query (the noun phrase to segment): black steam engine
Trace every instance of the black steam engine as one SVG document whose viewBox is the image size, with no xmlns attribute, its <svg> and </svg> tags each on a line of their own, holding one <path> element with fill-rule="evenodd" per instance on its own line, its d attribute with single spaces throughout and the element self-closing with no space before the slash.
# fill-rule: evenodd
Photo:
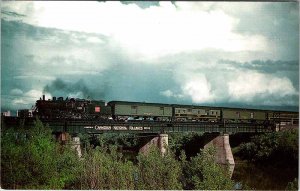
<svg viewBox="0 0 300 191">
<path fill-rule="evenodd" d="M 38 116 L 39 118 L 60 119 L 70 118 L 73 119 L 102 119 L 100 118 L 106 119 L 111 116 L 111 112 L 110 108 L 106 106 L 104 101 L 99 101 L 82 99 L 68 98 L 64 99 L 63 97 L 60 97 L 46 100 L 44 94 L 43 97 L 36 101 L 35 109 L 34 107 L 33 112 L 33 116 Z"/>
</svg>

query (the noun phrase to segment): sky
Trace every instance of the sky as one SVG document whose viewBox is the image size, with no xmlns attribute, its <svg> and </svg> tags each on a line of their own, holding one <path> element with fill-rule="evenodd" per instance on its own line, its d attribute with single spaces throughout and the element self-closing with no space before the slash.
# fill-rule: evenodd
<svg viewBox="0 0 300 191">
<path fill-rule="evenodd" d="M 182 1 L 144 2 L 90 1 L 86 2 L 74 1 L 2 1 L 1 14 L 1 110 L 30 109 L 44 93 L 49 100 L 54 96 L 71 97 L 110 101 L 115 100 L 204 105 L 238 107 L 247 107 L 260 109 L 277 108 L 285 110 L 298 110 L 299 100 L 299 2 L 186 2 Z"/>
</svg>

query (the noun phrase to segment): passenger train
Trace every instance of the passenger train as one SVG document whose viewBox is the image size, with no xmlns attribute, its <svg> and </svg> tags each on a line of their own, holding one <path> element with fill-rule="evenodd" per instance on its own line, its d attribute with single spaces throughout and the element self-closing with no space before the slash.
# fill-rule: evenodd
<svg viewBox="0 0 300 191">
<path fill-rule="evenodd" d="M 298 123 L 299 116 L 298 112 L 265 110 L 240 108 L 218 107 L 205 106 L 170 104 L 152 103 L 138 102 L 116 101 L 111 101 L 106 104 L 103 100 L 98 101 L 83 99 L 68 98 L 64 99 L 63 97 L 55 98 L 46 100 L 44 94 L 43 97 L 36 101 L 35 107 L 33 109 L 32 116 L 34 117 L 54 119 L 94 119 L 103 120 L 126 121 L 138 121 L 142 120 L 151 121 L 178 121 L 182 122 L 186 121 L 203 122 L 205 121 L 210 122 L 235 122 L 256 123 L 261 122 L 265 123 L 276 122 L 276 121 Z M 21 116 L 28 116 L 24 110 Z"/>
</svg>

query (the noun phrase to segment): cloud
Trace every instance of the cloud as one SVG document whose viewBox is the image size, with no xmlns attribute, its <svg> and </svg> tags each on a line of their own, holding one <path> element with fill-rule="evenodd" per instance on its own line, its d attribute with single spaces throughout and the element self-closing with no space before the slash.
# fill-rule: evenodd
<svg viewBox="0 0 300 191">
<path fill-rule="evenodd" d="M 127 5 L 128 4 L 134 4 L 140 7 L 146 9 L 144 8 L 148 8 L 152 6 L 159 6 L 159 1 L 122 1 L 120 2 Z"/>
<path fill-rule="evenodd" d="M 248 63 L 218 60 L 220 61 L 207 60 L 205 64 L 203 58 L 198 61 L 192 61 L 189 58 L 190 63 L 185 63 L 185 57 L 181 61 L 179 58 L 179 63 L 177 65 L 173 64 L 173 77 L 180 89 L 178 92 L 179 95 L 184 95 L 184 100 L 190 100 L 194 103 L 203 104 L 208 103 L 212 103 L 216 104 L 221 103 L 242 103 L 266 105 L 298 105 L 298 93 L 299 89 L 293 84 L 298 84 L 298 78 L 291 78 L 290 74 L 291 72 L 286 73 L 284 70 L 292 70 L 293 67 L 297 68 L 296 62 L 270 61 L 253 61 Z M 169 90 L 161 91 L 161 95 L 168 97 L 174 97 L 174 91 Z M 292 74 L 298 75 L 298 70 L 294 70 Z M 174 54 L 173 57 L 178 59 Z"/>
<path fill-rule="evenodd" d="M 17 95 L 18 96 L 23 94 L 23 91 L 19 89 L 15 88 L 16 89 L 12 89 L 10 92 L 11 95 Z"/>
<path fill-rule="evenodd" d="M 191 99 L 193 103 L 199 103 L 210 102 L 214 99 L 214 95 L 212 94 L 210 82 L 207 80 L 206 76 L 201 73 L 190 73 L 189 75 L 185 75 L 188 73 L 184 73 L 184 75 L 178 78 L 182 79 L 180 81 L 182 94 L 189 99 Z"/>
<path fill-rule="evenodd" d="M 183 92 L 185 92 L 185 94 L 191 97 L 193 102 L 196 103 L 201 103 L 209 101 L 213 99 L 213 97 L 211 94 L 210 87 L 208 83 L 205 78 L 203 79 L 197 80 L 188 82 L 183 88 Z"/>
<path fill-rule="evenodd" d="M 182 100 L 184 97 L 184 95 L 182 94 L 176 93 L 168 89 L 169 90 L 161 91 L 160 94 L 169 98 L 173 98 L 180 99 Z"/>
<path fill-rule="evenodd" d="M 27 109 L 31 109 L 35 103 L 43 94 L 43 92 L 35 89 L 32 89 L 28 91 L 24 92 L 22 90 L 18 89 L 13 89 L 10 91 L 10 95 L 3 95 L 2 93 L 1 100 L 1 106 L 2 110 L 12 110 Z M 47 93 L 46 92 L 46 97 L 51 98 L 51 95 Z"/>
<path fill-rule="evenodd" d="M 283 98 L 288 95 L 298 95 L 290 80 L 286 78 L 273 77 L 269 75 L 259 73 L 247 72 L 240 72 L 237 76 L 233 81 L 228 82 L 228 90 L 232 100 L 238 100 L 253 101 L 256 95 L 263 95 L 267 100 L 269 95 L 275 95 Z"/>
<path fill-rule="evenodd" d="M 232 29 L 239 23 L 239 19 L 234 18 L 219 7 L 208 11 L 201 9 L 196 10 L 188 8 L 179 3 L 163 2 L 159 2 L 159 6 L 151 6 L 144 9 L 131 3 L 126 5 L 119 2 L 58 2 L 24 2 L 20 3 L 5 3 L 3 8 L 14 11 L 18 11 L 27 15 L 23 22 L 43 27 L 56 28 L 64 30 L 75 31 L 100 34 L 108 36 L 121 45 L 125 49 L 134 55 L 138 53 L 149 58 L 162 56 L 167 54 L 185 51 L 202 50 L 207 48 L 220 49 L 226 51 L 269 51 L 270 47 L 273 47 L 273 42 L 268 40 L 264 35 L 256 34 L 241 34 L 237 33 Z M 34 11 L 29 15 L 28 9 L 19 8 L 22 3 L 26 7 L 34 7 Z M 200 2 L 188 3 L 194 6 L 204 4 Z M 67 5 L 68 9 L 64 9 Z"/>
</svg>

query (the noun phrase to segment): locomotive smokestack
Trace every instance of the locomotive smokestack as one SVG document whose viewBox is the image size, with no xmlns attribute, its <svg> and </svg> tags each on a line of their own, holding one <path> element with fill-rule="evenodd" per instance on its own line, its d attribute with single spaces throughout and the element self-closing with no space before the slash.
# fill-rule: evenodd
<svg viewBox="0 0 300 191">
<path fill-rule="evenodd" d="M 43 101 L 45 101 L 45 95 L 43 95 Z"/>
</svg>

